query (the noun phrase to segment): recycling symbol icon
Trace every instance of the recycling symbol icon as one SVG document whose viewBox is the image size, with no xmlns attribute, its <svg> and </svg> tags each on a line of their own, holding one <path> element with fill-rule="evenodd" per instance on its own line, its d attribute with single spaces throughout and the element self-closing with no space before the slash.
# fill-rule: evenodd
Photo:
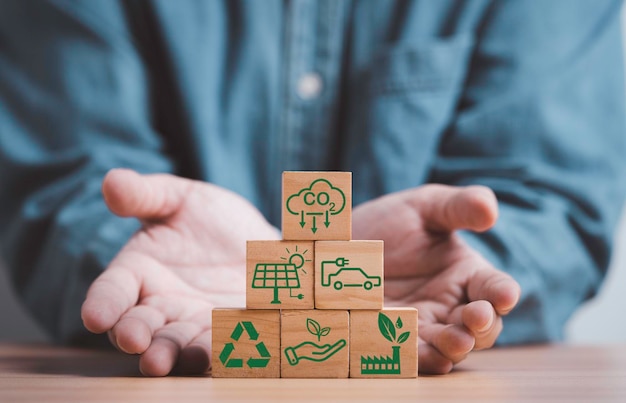
<svg viewBox="0 0 626 403">
<path fill-rule="evenodd" d="M 231 358 L 231 354 L 235 351 L 235 345 L 233 342 L 225 343 L 224 349 L 218 357 L 223 365 L 228 368 L 242 368 L 244 365 L 244 358 Z M 247 321 L 243 321 L 237 323 L 237 324 L 231 335 L 231 339 L 237 342 L 239 341 L 245 331 L 251 341 L 256 341 L 260 337 L 252 322 Z M 271 356 L 263 341 L 256 344 L 256 349 L 260 357 L 261 358 L 255 358 L 251 357 L 247 359 L 246 364 L 249 368 L 263 368 L 267 366 Z"/>
</svg>

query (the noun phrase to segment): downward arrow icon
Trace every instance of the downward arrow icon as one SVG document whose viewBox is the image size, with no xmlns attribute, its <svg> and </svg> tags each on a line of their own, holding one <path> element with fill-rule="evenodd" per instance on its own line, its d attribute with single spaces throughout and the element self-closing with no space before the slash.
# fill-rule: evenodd
<svg viewBox="0 0 626 403">
<path fill-rule="evenodd" d="M 304 228 L 305 224 L 304 215 L 304 211 L 301 211 L 301 218 L 300 223 L 299 223 L 302 228 Z"/>
</svg>

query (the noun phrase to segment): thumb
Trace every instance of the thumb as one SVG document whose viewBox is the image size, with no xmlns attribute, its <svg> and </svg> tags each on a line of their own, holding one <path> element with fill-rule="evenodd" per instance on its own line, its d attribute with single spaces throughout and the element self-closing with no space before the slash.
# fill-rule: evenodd
<svg viewBox="0 0 626 403">
<path fill-rule="evenodd" d="M 166 218 L 177 212 L 186 197 L 193 182 L 190 180 L 167 174 L 160 174 L 142 175 L 130 169 L 113 169 L 107 173 L 103 181 L 102 190 L 106 204 L 113 213 L 123 217 L 135 217 L 146 220 Z"/>
<path fill-rule="evenodd" d="M 488 230 L 495 224 L 498 214 L 497 200 L 492 190 L 483 186 L 458 187 L 433 184 L 424 186 L 416 191 L 415 196 L 411 201 L 419 212 L 427 229 L 434 232 L 450 232 L 461 229 L 466 229 L 480 232 Z"/>
</svg>

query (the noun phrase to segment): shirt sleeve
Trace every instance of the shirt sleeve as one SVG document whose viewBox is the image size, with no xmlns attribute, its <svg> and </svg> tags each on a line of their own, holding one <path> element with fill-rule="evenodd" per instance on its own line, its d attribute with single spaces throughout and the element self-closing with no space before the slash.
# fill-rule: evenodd
<svg viewBox="0 0 626 403">
<path fill-rule="evenodd" d="M 462 97 L 454 120 L 441 144 L 431 181 L 458 185 L 483 184 L 494 190 L 499 200 L 500 214 L 496 227 L 484 234 L 461 233 L 463 237 L 494 264 L 514 276 L 522 288 L 522 297 L 518 307 L 507 317 L 499 343 L 539 342 L 563 339 L 563 325 L 578 305 L 597 291 L 609 263 L 612 236 L 623 203 L 625 188 L 626 140 L 623 66 L 620 23 L 621 1 L 568 1 L 542 2 L 496 1 L 481 25 Z"/>
<path fill-rule="evenodd" d="M 108 170 L 115 167 L 129 167 L 142 172 L 171 171 L 172 167 L 161 138 L 151 125 L 147 72 L 126 28 L 124 10 L 115 1 L 92 1 L 88 2 L 7 0 L 2 2 L 0 13 L 0 213 L 0 240 L 3 257 L 18 291 L 29 310 L 57 342 L 101 342 L 88 336 L 80 318 L 80 309 L 87 288 L 139 226 L 136 220 L 118 218 L 108 211 L 101 195 L 101 180 Z"/>
</svg>

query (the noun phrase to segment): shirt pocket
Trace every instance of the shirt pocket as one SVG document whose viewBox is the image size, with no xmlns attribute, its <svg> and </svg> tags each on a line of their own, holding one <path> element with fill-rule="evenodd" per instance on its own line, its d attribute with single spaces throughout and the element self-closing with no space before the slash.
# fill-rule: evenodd
<svg viewBox="0 0 626 403">
<path fill-rule="evenodd" d="M 397 94 L 405 92 L 416 91 L 426 94 L 439 92 L 458 88 L 459 81 L 463 78 L 468 56 L 472 47 L 473 42 L 472 35 L 465 34 L 449 38 L 437 39 L 410 45 L 402 45 L 384 49 L 376 53 L 373 59 L 370 71 L 370 80 L 369 91 L 371 96 Z"/>
<path fill-rule="evenodd" d="M 385 48 L 373 57 L 370 66 L 357 85 L 352 86 L 351 102 L 348 131 L 348 169 L 355 172 L 355 188 L 366 189 L 366 193 L 354 195 L 356 203 L 378 195 L 419 185 L 426 179 L 441 136 L 449 124 L 462 89 L 473 44 L 473 37 L 469 35 L 459 35 L 450 38 L 438 39 Z"/>
</svg>

